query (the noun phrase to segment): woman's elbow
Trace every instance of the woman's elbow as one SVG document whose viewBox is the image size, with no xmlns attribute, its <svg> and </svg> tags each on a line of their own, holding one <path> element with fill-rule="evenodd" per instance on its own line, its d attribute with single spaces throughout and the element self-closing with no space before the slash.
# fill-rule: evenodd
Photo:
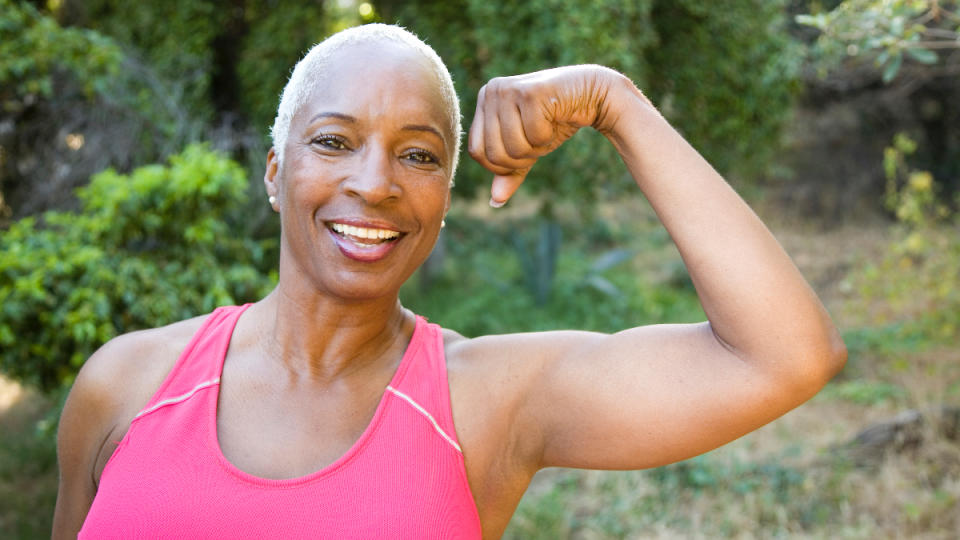
<svg viewBox="0 0 960 540">
<path fill-rule="evenodd" d="M 836 328 L 831 328 L 822 339 L 813 340 L 800 350 L 804 351 L 797 360 L 796 366 L 799 373 L 795 373 L 793 381 L 804 388 L 804 392 L 810 396 L 814 395 L 842 370 L 846 363 L 848 353 L 845 343 Z"/>
<path fill-rule="evenodd" d="M 844 367 L 848 358 L 848 350 L 839 332 L 834 328 L 830 335 L 828 350 L 823 361 L 826 366 L 826 377 L 824 384 L 838 374 Z"/>
</svg>

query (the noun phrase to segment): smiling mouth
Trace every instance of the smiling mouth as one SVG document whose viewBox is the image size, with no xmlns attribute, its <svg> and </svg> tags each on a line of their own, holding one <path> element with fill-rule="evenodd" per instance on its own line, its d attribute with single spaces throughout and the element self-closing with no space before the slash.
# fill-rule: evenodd
<svg viewBox="0 0 960 540">
<path fill-rule="evenodd" d="M 359 227 L 335 222 L 327 223 L 329 229 L 342 238 L 348 240 L 359 248 L 370 247 L 393 242 L 400 238 L 401 232 L 388 229 Z"/>
</svg>

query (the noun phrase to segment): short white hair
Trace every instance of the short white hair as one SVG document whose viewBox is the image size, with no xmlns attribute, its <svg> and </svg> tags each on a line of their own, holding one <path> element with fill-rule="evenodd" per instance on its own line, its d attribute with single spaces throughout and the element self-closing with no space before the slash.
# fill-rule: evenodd
<svg viewBox="0 0 960 540">
<path fill-rule="evenodd" d="M 445 65 L 433 49 L 411 32 L 399 26 L 376 23 L 349 28 L 334 34 L 312 47 L 296 65 L 283 91 L 275 120 L 271 130 L 274 151 L 277 157 L 278 165 L 282 168 L 284 157 L 284 150 L 292 118 L 309 98 L 323 72 L 336 52 L 344 46 L 379 42 L 383 41 L 401 44 L 421 53 L 428 61 L 441 86 L 440 90 L 448 123 L 449 132 L 454 137 L 451 170 L 451 180 L 456 169 L 459 156 L 462 127 L 459 104 L 451 76 Z"/>
</svg>

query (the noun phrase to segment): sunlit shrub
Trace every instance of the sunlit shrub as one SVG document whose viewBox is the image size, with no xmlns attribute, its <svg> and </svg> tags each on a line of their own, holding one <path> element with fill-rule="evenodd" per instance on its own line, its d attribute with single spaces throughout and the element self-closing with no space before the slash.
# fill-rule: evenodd
<svg viewBox="0 0 960 540">
<path fill-rule="evenodd" d="M 27 218 L 16 223 L 0 237 L 0 371 L 47 390 L 69 382 L 88 356 L 102 343 L 119 334 L 140 328 L 153 327 L 206 312 L 217 306 L 256 299 L 268 290 L 272 279 L 263 273 L 264 246 L 247 238 L 237 212 L 245 196 L 247 182 L 241 166 L 197 144 L 170 158 L 168 164 L 140 167 L 127 176 L 108 170 L 94 176 L 88 186 L 77 191 L 83 206 L 79 212 L 47 212 L 41 219 Z"/>
<path fill-rule="evenodd" d="M 920 333 L 931 339 L 940 340 L 955 338 L 960 327 L 960 260 L 960 222 L 941 198 L 938 184 L 929 172 L 911 169 L 908 158 L 916 151 L 916 143 L 901 133 L 884 153 L 884 167 L 887 178 L 886 206 L 897 218 L 892 239 L 884 255 L 877 263 L 868 265 L 856 276 L 863 299 L 871 305 L 865 308 L 873 312 L 873 323 L 885 324 L 896 322 L 906 322 L 909 331 Z"/>
</svg>

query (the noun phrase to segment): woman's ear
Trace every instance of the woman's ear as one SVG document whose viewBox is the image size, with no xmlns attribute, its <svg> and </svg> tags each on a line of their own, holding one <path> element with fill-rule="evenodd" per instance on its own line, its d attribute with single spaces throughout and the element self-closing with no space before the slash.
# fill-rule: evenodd
<svg viewBox="0 0 960 540">
<path fill-rule="evenodd" d="M 275 211 L 279 211 L 279 205 L 278 201 L 279 193 L 279 163 L 275 150 L 271 147 L 267 155 L 267 160 L 264 177 L 264 183 L 269 202 Z"/>
</svg>

